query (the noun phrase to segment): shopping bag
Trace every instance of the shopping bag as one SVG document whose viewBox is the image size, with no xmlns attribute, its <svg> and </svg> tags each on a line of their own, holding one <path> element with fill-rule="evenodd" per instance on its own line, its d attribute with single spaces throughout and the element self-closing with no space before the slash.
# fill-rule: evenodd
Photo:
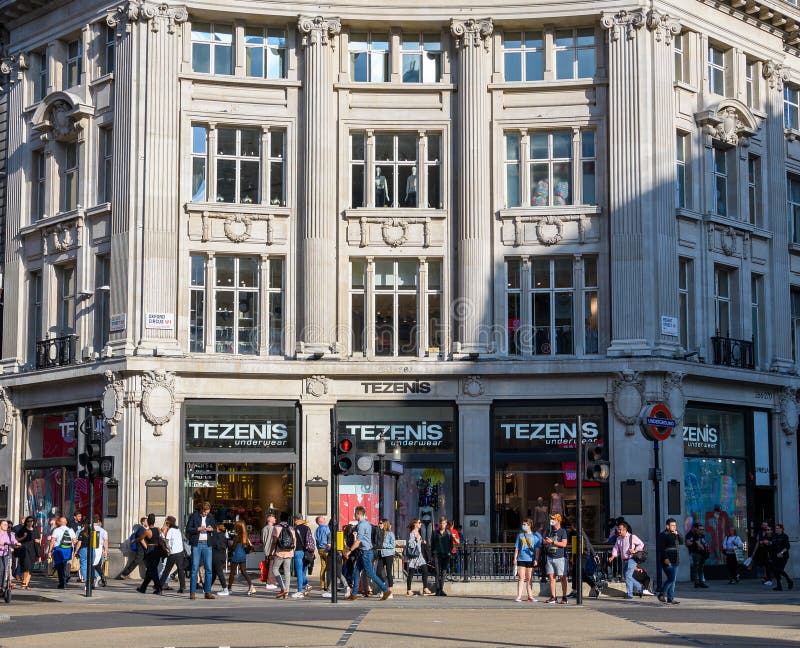
<svg viewBox="0 0 800 648">
<path fill-rule="evenodd" d="M 80 560 L 77 554 L 74 554 L 70 561 L 70 573 L 79 572 L 80 568 Z"/>
</svg>

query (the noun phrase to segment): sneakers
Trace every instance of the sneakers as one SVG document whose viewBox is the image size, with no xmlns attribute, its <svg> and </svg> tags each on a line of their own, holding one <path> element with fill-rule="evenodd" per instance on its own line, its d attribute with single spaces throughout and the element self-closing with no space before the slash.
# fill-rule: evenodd
<svg viewBox="0 0 800 648">
<path fill-rule="evenodd" d="M 763 585 L 768 587 L 773 585 L 773 581 L 772 580 L 768 580 L 768 581 L 763 582 Z"/>
<path fill-rule="evenodd" d="M 278 590 L 278 586 L 274 584 L 266 584 L 265 586 L 265 590 L 268 591 L 276 591 Z"/>
<path fill-rule="evenodd" d="M 561 605 L 567 605 L 568 603 L 567 598 L 562 596 L 560 600 L 559 598 L 558 604 Z"/>
<path fill-rule="evenodd" d="M 332 598 L 332 593 L 328 591 L 324 591 L 322 594 L 322 598 Z"/>
<path fill-rule="evenodd" d="M 251 585 L 248 590 L 247 595 L 250 596 L 254 595 L 256 593 L 256 589 L 255 587 Z"/>
<path fill-rule="evenodd" d="M 641 592 L 642 595 L 647 596 L 654 596 L 654 593 L 648 589 L 643 589 Z"/>
<path fill-rule="evenodd" d="M 522 598 L 518 597 L 514 599 L 516 600 L 514 601 L 518 602 L 522 602 Z"/>
<path fill-rule="evenodd" d="M 296 592 L 290 596 L 292 597 L 290 598 L 297 599 L 304 598 L 305 596 L 303 592 Z"/>
<path fill-rule="evenodd" d="M 534 603 L 538 602 L 536 598 L 529 596 L 527 599 L 528 602 L 534 602 Z"/>
<path fill-rule="evenodd" d="M 551 597 L 545 602 L 548 604 L 557 604 L 557 599 L 553 597 Z"/>
<path fill-rule="evenodd" d="M 231 593 L 230 592 L 228 589 L 229 588 L 224 588 L 218 592 L 217 593 L 218 596 L 227 596 Z"/>
<path fill-rule="evenodd" d="M 352 594 L 352 590 L 350 586 L 346 586 L 344 594 L 344 598 L 347 600 L 351 600 L 350 598 Z"/>
<path fill-rule="evenodd" d="M 391 598 L 392 598 L 392 589 L 390 588 L 383 592 L 383 594 L 381 600 L 385 601 Z"/>
</svg>

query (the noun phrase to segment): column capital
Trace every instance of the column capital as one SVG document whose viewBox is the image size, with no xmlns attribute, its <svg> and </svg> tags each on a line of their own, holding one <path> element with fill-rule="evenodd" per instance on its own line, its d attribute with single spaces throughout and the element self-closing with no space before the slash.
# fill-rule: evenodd
<svg viewBox="0 0 800 648">
<path fill-rule="evenodd" d="M 489 45 L 489 38 L 493 32 L 493 24 L 491 18 L 476 19 L 471 18 L 465 19 L 452 18 L 451 21 L 451 33 L 455 38 L 456 47 L 477 47 L 481 45 L 488 51 Z"/>
<path fill-rule="evenodd" d="M 123 34 L 120 28 L 124 25 L 125 32 L 130 32 L 132 24 L 138 21 L 149 22 L 152 32 L 158 32 L 162 26 L 166 26 L 168 34 L 176 34 L 176 26 L 188 21 L 188 12 L 185 6 L 172 6 L 163 2 L 156 4 L 139 0 L 130 0 L 126 4 L 118 6 L 114 12 L 107 14 L 106 23 L 109 27 L 116 28 L 118 38 Z"/>
<path fill-rule="evenodd" d="M 341 22 L 339 18 L 325 18 L 321 16 L 309 17 L 311 16 L 298 16 L 298 30 L 302 35 L 302 43 L 303 47 L 316 44 L 324 46 L 330 44 L 333 48 L 333 44 L 329 37 L 338 35 L 341 31 Z"/>
<path fill-rule="evenodd" d="M 679 22 L 667 14 L 653 9 L 648 11 L 646 18 L 646 26 L 649 31 L 653 32 L 657 42 L 662 42 L 667 45 L 671 44 L 674 37 L 681 33 L 681 26 Z"/>
<path fill-rule="evenodd" d="M 644 12 L 640 9 L 636 9 L 631 11 L 626 10 L 622 10 L 616 13 L 603 13 L 601 16 L 601 24 L 605 29 L 609 30 L 609 39 L 613 42 L 619 40 L 623 32 L 628 40 L 634 39 L 638 30 L 644 25 L 646 20 Z"/>
<path fill-rule="evenodd" d="M 0 51 L 0 76 L 7 76 L 9 84 L 13 84 L 22 79 L 22 72 L 28 69 L 29 65 L 29 58 L 26 52 L 21 52 L 15 55 L 4 55 L 6 51 Z M 0 93 L 3 93 L 3 88 L 0 84 Z"/>
<path fill-rule="evenodd" d="M 762 63 L 762 77 L 767 81 L 770 88 L 778 91 L 782 93 L 784 84 L 789 78 L 789 73 L 780 62 L 768 60 Z"/>
</svg>

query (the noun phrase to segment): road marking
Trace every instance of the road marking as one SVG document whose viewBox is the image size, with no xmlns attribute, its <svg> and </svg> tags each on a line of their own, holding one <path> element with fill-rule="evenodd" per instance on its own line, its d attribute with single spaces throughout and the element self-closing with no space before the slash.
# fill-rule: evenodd
<svg viewBox="0 0 800 648">
<path fill-rule="evenodd" d="M 598 611 L 609 616 L 627 621 L 634 624 L 638 625 L 673 639 L 678 639 L 701 646 L 712 646 L 713 644 L 685 635 L 674 633 L 644 621 L 629 618 L 623 615 L 617 615 L 607 611 L 594 608 Z"/>
<path fill-rule="evenodd" d="M 339 640 L 336 645 L 337 647 L 346 646 L 346 645 L 351 637 L 355 632 L 360 624 L 369 612 L 371 610 L 365 610 L 355 618 L 345 631 L 342 636 Z"/>
</svg>

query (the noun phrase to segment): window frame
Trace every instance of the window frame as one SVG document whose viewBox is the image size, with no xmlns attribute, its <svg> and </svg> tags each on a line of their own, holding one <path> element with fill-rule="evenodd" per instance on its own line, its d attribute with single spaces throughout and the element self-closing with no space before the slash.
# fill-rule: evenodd
<svg viewBox="0 0 800 648">
<path fill-rule="evenodd" d="M 595 77 L 597 72 L 597 37 L 594 27 L 576 27 L 568 28 L 556 29 L 553 34 L 553 70 L 556 80 L 569 80 L 590 79 Z M 572 76 L 559 76 L 559 53 L 572 51 Z M 580 52 L 592 51 L 592 74 L 584 77 L 580 73 Z M 570 45 L 558 45 L 559 33 L 565 33 L 571 31 L 573 43 Z M 591 45 L 581 44 L 579 39 L 587 36 L 590 31 L 592 40 Z"/>
<path fill-rule="evenodd" d="M 722 217 L 730 217 L 731 213 L 729 195 L 729 169 L 730 165 L 729 156 L 730 151 L 720 147 L 714 146 L 712 149 L 712 165 L 711 169 L 712 177 L 712 187 L 713 213 Z M 719 160 L 724 160 L 724 170 L 720 171 L 718 164 Z M 724 203 L 720 203 L 720 196 L 724 196 Z M 720 186 L 725 188 L 720 193 Z"/>
<path fill-rule="evenodd" d="M 726 266 L 718 265 L 714 265 L 714 290 L 713 294 L 714 298 L 714 313 L 715 333 L 716 337 L 728 338 L 732 338 L 733 330 L 733 312 L 734 303 L 732 291 L 733 282 L 732 280 L 734 270 Z M 722 322 L 722 312 L 723 304 L 727 314 L 727 322 Z M 723 282 L 723 278 L 727 294 L 722 294 L 721 289 Z M 725 329 L 720 325 L 725 323 Z"/>
<path fill-rule="evenodd" d="M 215 191 L 215 202 L 225 204 L 261 204 L 263 188 L 262 186 L 263 160 L 264 153 L 262 143 L 261 130 L 255 127 L 218 125 L 216 129 L 215 165 L 214 187 Z M 221 163 L 233 163 L 234 173 L 233 200 L 224 200 L 224 196 L 220 193 Z M 255 189 L 255 197 L 247 201 L 242 189 L 243 169 L 244 165 L 251 165 L 255 162 L 258 166 L 256 177 L 257 185 Z M 245 131 L 256 135 L 255 139 L 258 143 L 258 151 L 256 155 L 244 155 L 243 150 L 243 135 Z M 220 143 L 223 131 L 234 131 L 235 153 L 220 153 Z"/>
<path fill-rule="evenodd" d="M 747 177 L 748 199 L 748 218 L 750 224 L 759 227 L 763 226 L 762 221 L 763 216 L 761 202 L 762 167 L 761 162 L 761 157 L 754 154 L 749 154 L 747 160 Z"/>
<path fill-rule="evenodd" d="M 28 296 L 29 302 L 28 314 L 29 312 L 29 322 L 33 324 L 33 330 L 29 329 L 30 338 L 28 347 L 29 358 L 30 362 L 35 363 L 36 355 L 36 346 L 42 334 L 43 324 L 43 273 L 41 269 L 30 271 L 29 276 Z"/>
<path fill-rule="evenodd" d="M 34 97 L 37 102 L 43 100 L 47 95 L 49 79 L 49 62 L 46 48 L 43 52 L 38 53 L 39 69 L 37 77 L 35 82 Z"/>
<path fill-rule="evenodd" d="M 688 139 L 688 135 L 680 131 L 676 131 L 676 153 L 675 157 L 676 163 L 676 197 L 675 201 L 677 209 L 686 208 L 688 203 L 686 199 L 687 196 L 686 191 L 688 177 L 686 156 Z"/>
<path fill-rule="evenodd" d="M 756 273 L 751 273 L 751 336 L 753 347 L 753 351 L 754 367 L 758 367 L 763 356 L 762 349 L 762 345 L 764 341 L 762 333 L 764 330 L 763 320 L 764 290 L 764 275 Z"/>
<path fill-rule="evenodd" d="M 95 258 L 94 326 L 94 351 L 99 354 L 108 343 L 110 336 L 110 254 L 98 254 Z"/>
<path fill-rule="evenodd" d="M 757 93 L 757 76 L 756 71 L 757 61 L 746 57 L 745 62 L 744 78 L 745 86 L 745 103 L 749 109 L 756 109 L 758 100 Z"/>
<path fill-rule="evenodd" d="M 269 26 L 246 26 L 244 30 L 245 67 L 244 75 L 249 78 L 260 78 L 274 80 L 286 79 L 288 71 L 288 32 L 285 27 Z M 248 72 L 253 50 L 260 50 L 260 64 L 262 73 L 259 75 Z M 270 58 L 271 54 L 279 63 L 281 72 L 278 77 L 270 74 Z M 277 46 L 269 40 L 274 38 L 278 39 Z M 260 38 L 261 42 L 250 42 L 249 39 L 255 39 Z M 261 36 L 254 32 L 261 30 Z"/>
<path fill-rule="evenodd" d="M 64 86 L 66 90 L 80 84 L 83 71 L 83 44 L 82 40 L 79 36 L 77 39 L 71 40 L 66 42 L 66 58 L 64 68 Z M 71 50 L 73 46 L 76 48 L 74 54 Z"/>
<path fill-rule="evenodd" d="M 213 282 L 211 286 L 213 321 L 213 343 L 214 353 L 224 355 L 241 355 L 246 356 L 259 355 L 261 335 L 261 295 L 262 291 L 261 268 L 261 261 L 258 256 L 250 255 L 241 255 L 225 254 L 215 256 L 214 265 Z M 242 294 L 251 295 L 254 312 L 253 318 L 254 322 L 251 328 L 255 335 L 255 340 L 244 344 L 251 344 L 252 353 L 242 352 L 240 337 L 242 330 L 240 323 L 241 317 L 239 305 Z M 232 293 L 233 315 L 233 323 L 229 326 L 218 326 L 218 315 L 229 311 L 219 311 L 219 293 Z M 248 259 L 256 262 L 256 287 L 240 286 L 240 268 L 242 259 Z M 234 280 L 232 286 L 219 286 L 218 282 L 220 261 L 224 259 L 232 259 L 234 264 Z M 229 340 L 219 339 L 220 329 L 231 329 L 231 335 Z M 222 350 L 227 341 L 231 343 L 231 352 Z"/>
<path fill-rule="evenodd" d="M 441 42 L 441 37 L 440 33 L 420 31 L 421 32 L 402 32 L 400 39 L 400 78 L 402 83 L 413 84 L 429 84 L 438 83 L 442 80 L 443 70 L 443 55 L 444 49 Z M 406 63 L 406 58 L 416 58 L 419 62 L 419 72 L 417 81 L 405 79 Z M 434 79 L 427 78 L 426 72 L 431 68 L 425 63 L 429 61 L 433 67 Z M 407 41 L 407 36 L 413 34 L 417 37 L 416 43 Z M 429 48 L 429 44 L 437 46 Z M 431 37 L 428 41 L 426 37 Z"/>
<path fill-rule="evenodd" d="M 726 63 L 727 51 L 720 46 L 709 42 L 707 56 L 708 84 L 708 92 L 722 96 L 726 96 L 727 84 L 727 67 Z M 717 72 L 721 78 L 721 91 L 717 88 L 716 75 Z M 714 61 L 713 53 L 719 53 L 721 58 L 721 63 Z"/>
<path fill-rule="evenodd" d="M 681 346 L 687 351 L 691 349 L 691 345 L 694 340 L 692 313 L 694 312 L 693 303 L 693 259 L 688 257 L 679 256 L 679 269 L 678 288 L 680 321 L 679 339 Z"/>
<path fill-rule="evenodd" d="M 545 33 L 543 29 L 531 29 L 529 30 L 516 30 L 504 32 L 502 41 L 503 61 L 503 80 L 508 83 L 523 83 L 544 80 L 546 55 L 546 46 Z M 541 58 L 541 70 L 539 78 L 529 78 L 528 69 L 529 65 L 529 53 L 534 55 L 539 54 Z M 509 79 L 508 70 L 508 61 L 517 56 L 519 60 L 520 79 Z M 507 46 L 507 39 L 510 34 L 519 35 L 519 46 Z M 528 45 L 528 43 L 534 43 L 539 40 L 542 45 Z M 538 40 L 535 36 L 539 36 Z"/>
<path fill-rule="evenodd" d="M 102 45 L 103 50 L 102 69 L 102 75 L 112 74 L 115 70 L 116 38 L 116 29 L 106 24 L 104 29 L 101 33 L 104 37 Z"/>
<path fill-rule="evenodd" d="M 56 266 L 57 288 L 57 310 L 56 325 L 58 337 L 62 337 L 76 334 L 76 308 L 77 270 L 76 265 L 73 263 Z"/>
<path fill-rule="evenodd" d="M 45 217 L 47 180 L 47 167 L 45 150 L 42 148 L 32 150 L 33 157 L 32 164 L 33 175 L 32 190 L 32 200 L 31 221 L 35 222 Z"/>
<path fill-rule="evenodd" d="M 76 210 L 79 203 L 80 179 L 80 158 L 79 145 L 77 141 L 71 141 L 65 143 L 63 147 L 63 165 L 61 173 L 61 201 L 62 211 L 66 212 Z M 74 151 L 74 164 L 71 164 L 71 158 Z"/>
<path fill-rule="evenodd" d="M 391 37 L 390 32 L 367 31 L 351 31 L 349 35 L 348 48 L 348 59 L 350 80 L 355 83 L 387 83 L 391 81 L 392 54 Z M 367 65 L 367 79 L 356 79 L 356 61 L 355 56 L 366 55 Z M 373 78 L 375 64 L 374 60 L 383 59 L 382 65 L 384 78 L 378 79 Z M 382 49 L 373 46 L 373 42 L 384 43 L 373 37 L 381 34 L 385 38 L 386 48 Z M 355 41 L 353 37 L 366 35 L 366 41 L 359 40 Z M 353 45 L 365 42 L 365 48 L 356 49 Z"/>
<path fill-rule="evenodd" d="M 98 203 L 111 203 L 113 193 L 113 125 L 98 127 L 99 140 L 98 144 L 99 148 L 98 160 L 99 162 L 98 185 Z"/>
<path fill-rule="evenodd" d="M 687 83 L 686 72 L 686 34 L 682 32 L 674 36 L 673 43 L 673 81 L 680 83 Z"/>
<path fill-rule="evenodd" d="M 235 59 L 235 29 L 233 24 L 196 21 L 191 24 L 190 36 L 192 57 L 192 69 L 193 73 L 225 76 L 230 76 L 234 75 Z M 196 53 L 202 45 L 208 47 L 208 70 L 199 70 L 195 67 L 198 60 Z M 230 63 L 227 71 L 217 71 L 218 56 L 217 49 L 227 49 Z M 210 34 L 208 39 L 196 36 L 199 34 Z M 208 26 L 208 31 L 201 31 L 198 26 Z M 216 39 L 218 34 L 227 38 L 221 38 L 218 42 Z"/>
<path fill-rule="evenodd" d="M 783 96 L 784 106 L 784 127 L 793 130 L 800 130 L 800 87 L 786 83 L 784 86 Z"/>
<path fill-rule="evenodd" d="M 188 349 L 190 353 L 205 353 L 206 349 L 207 324 L 206 317 L 207 304 L 206 299 L 209 286 L 209 267 L 207 255 L 199 253 L 189 253 L 189 284 Z M 202 270 L 202 283 L 195 283 L 195 268 L 194 264 L 197 259 Z M 199 301 L 200 306 L 196 307 Z"/>
</svg>

